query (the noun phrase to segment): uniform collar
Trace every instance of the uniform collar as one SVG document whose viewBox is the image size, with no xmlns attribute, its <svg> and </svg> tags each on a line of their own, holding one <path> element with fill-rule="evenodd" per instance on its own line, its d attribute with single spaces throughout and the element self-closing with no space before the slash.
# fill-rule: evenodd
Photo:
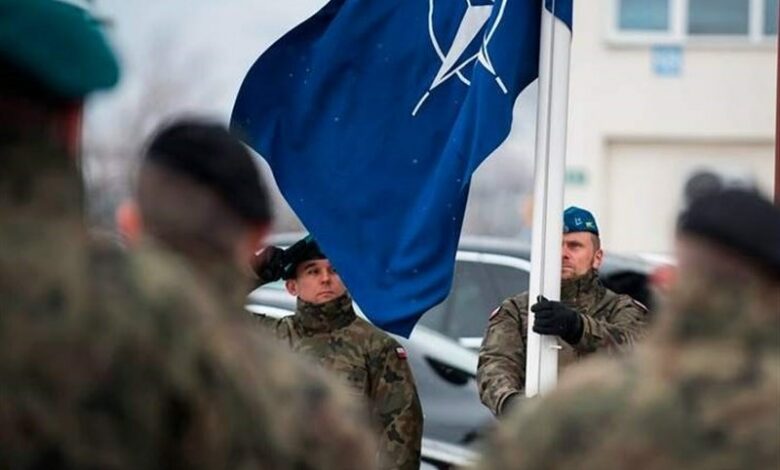
<svg viewBox="0 0 780 470">
<path fill-rule="evenodd" d="M 315 304 L 304 301 L 298 298 L 296 312 L 294 316 L 295 323 L 307 333 L 312 334 L 322 332 L 329 332 L 346 326 L 356 319 L 356 315 L 352 306 L 352 300 L 349 294 L 345 293 L 344 295 L 325 303 L 319 304 Z"/>
<path fill-rule="evenodd" d="M 567 280 L 563 280 L 561 284 L 561 298 L 564 303 L 586 309 L 593 305 L 604 296 L 606 289 L 600 281 L 596 270 L 591 270 L 586 274 L 578 278 Z"/>
<path fill-rule="evenodd" d="M 777 333 L 780 329 L 780 317 L 776 308 L 780 302 L 780 289 L 774 284 L 756 279 L 745 279 L 740 282 L 710 279 L 705 273 L 696 279 L 688 279 L 673 290 L 666 309 L 659 314 L 659 327 L 656 331 L 658 339 L 667 343 L 689 345 L 702 341 L 731 342 L 745 345 L 749 349 L 771 348 L 776 351 L 780 350 L 780 344 L 777 340 Z"/>
<path fill-rule="evenodd" d="M 10 215 L 19 216 L 33 215 L 40 221 L 53 221 L 83 218 L 83 189 L 82 180 L 72 158 L 55 148 L 41 143 L 20 142 L 12 144 L 0 145 L 0 156 L 4 168 L 0 174 L 0 213 L 5 221 Z"/>
</svg>

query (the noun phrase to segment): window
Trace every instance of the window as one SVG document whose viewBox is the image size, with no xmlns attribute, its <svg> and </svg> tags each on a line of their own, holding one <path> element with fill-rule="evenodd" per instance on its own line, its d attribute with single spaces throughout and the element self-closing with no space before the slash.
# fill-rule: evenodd
<svg viewBox="0 0 780 470">
<path fill-rule="evenodd" d="M 669 29 L 669 0 L 620 0 L 619 23 L 620 30 L 645 31 L 665 31 Z"/>
<path fill-rule="evenodd" d="M 485 264 L 474 262 L 459 261 L 456 266 L 453 288 L 449 297 L 450 309 L 449 325 L 447 329 L 452 337 L 481 337 L 484 332 L 490 312 L 497 306 L 501 299 L 497 299 L 497 292 L 491 284 L 487 273 Z"/>
<path fill-rule="evenodd" d="M 778 0 L 612 0 L 615 10 L 613 31 L 619 39 L 643 42 L 671 41 L 678 44 L 689 38 L 731 38 L 741 41 L 760 42 L 766 40 L 767 36 L 777 36 L 778 23 Z"/>
<path fill-rule="evenodd" d="M 777 35 L 778 23 L 778 0 L 764 0 L 764 20 L 763 35 Z"/>
<path fill-rule="evenodd" d="M 688 17 L 688 33 L 692 35 L 747 35 L 749 31 L 749 15 L 750 0 L 689 0 Z"/>
<path fill-rule="evenodd" d="M 522 269 L 500 265 L 489 265 L 488 269 L 493 283 L 498 287 L 499 302 L 509 297 L 519 294 L 528 290 L 530 277 L 530 273 Z"/>
<path fill-rule="evenodd" d="M 449 296 L 447 299 L 430 309 L 420 318 L 419 323 L 436 331 L 444 332 L 447 314 L 447 304 L 449 300 Z"/>
</svg>

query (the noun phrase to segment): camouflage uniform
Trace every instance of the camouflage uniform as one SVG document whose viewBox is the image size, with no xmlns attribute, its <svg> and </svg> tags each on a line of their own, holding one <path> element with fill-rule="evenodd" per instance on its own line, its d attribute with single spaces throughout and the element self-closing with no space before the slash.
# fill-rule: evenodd
<svg viewBox="0 0 780 470">
<path fill-rule="evenodd" d="M 721 282 L 687 278 L 685 291 L 673 292 L 668 309 L 659 316 L 659 328 L 630 356 L 622 358 L 602 358 L 586 361 L 570 370 L 553 393 L 538 401 L 532 401 L 509 416 L 485 451 L 481 469 L 577 468 L 582 469 L 737 469 L 780 468 L 780 289 L 777 284 Z"/>
<path fill-rule="evenodd" d="M 130 258 L 115 247 L 88 241 L 81 214 L 81 182 L 71 159 L 56 151 L 20 144 L 1 145 L 0 206 L 0 368 L 0 468 L 281 468 L 372 468 L 374 452 L 345 394 L 339 393 L 311 369 L 299 364 L 280 348 L 250 334 L 244 324 L 230 320 L 208 286 L 199 285 L 192 272 L 174 256 L 148 245 Z"/>
<path fill-rule="evenodd" d="M 646 309 L 628 296 L 617 294 L 607 289 L 601 284 L 595 270 L 577 279 L 563 281 L 561 291 L 562 302 L 582 315 L 583 321 L 583 334 L 578 343 L 573 345 L 560 341 L 562 348 L 559 354 L 559 363 L 563 368 L 579 359 L 600 349 L 611 351 L 625 351 L 639 338 L 645 321 Z M 477 379 L 481 401 L 498 416 L 506 399 L 511 395 L 521 393 L 524 388 L 526 367 L 528 294 L 524 293 L 505 300 L 490 317 L 479 355 Z"/>
<path fill-rule="evenodd" d="M 336 299 L 317 305 L 305 302 L 299 299 L 295 315 L 282 318 L 275 322 L 274 328 L 278 337 L 289 344 L 292 349 L 316 360 L 319 364 L 339 377 L 358 395 L 367 399 L 374 424 L 381 430 L 379 437 L 379 451 L 380 467 L 390 469 L 419 469 L 423 421 L 422 411 L 411 370 L 406 360 L 406 352 L 395 340 L 355 314 L 350 296 L 346 294 Z"/>
</svg>

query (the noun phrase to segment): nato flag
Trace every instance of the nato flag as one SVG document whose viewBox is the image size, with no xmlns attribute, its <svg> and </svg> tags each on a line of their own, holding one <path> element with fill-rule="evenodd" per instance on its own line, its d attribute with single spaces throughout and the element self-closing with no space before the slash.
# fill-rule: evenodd
<svg viewBox="0 0 780 470">
<path fill-rule="evenodd" d="M 513 105 L 518 94 L 537 77 L 542 1 L 538 0 L 332 0 L 316 14 L 284 36 L 257 59 L 245 78 L 233 109 L 231 126 L 268 162 L 283 195 L 333 263 L 359 306 L 374 324 L 386 330 L 408 336 L 421 314 L 445 298 L 451 286 L 455 258 L 472 172 L 507 137 L 511 124 Z M 571 26 L 571 0 L 546 0 L 548 10 L 554 2 L 556 15 Z"/>
</svg>

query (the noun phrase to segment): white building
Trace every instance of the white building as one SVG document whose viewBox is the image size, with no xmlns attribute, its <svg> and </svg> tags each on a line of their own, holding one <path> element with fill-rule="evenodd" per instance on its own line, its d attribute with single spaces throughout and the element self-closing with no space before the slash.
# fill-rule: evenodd
<svg viewBox="0 0 780 470">
<path fill-rule="evenodd" d="M 778 0 L 575 0 L 573 49 L 572 54 L 566 203 L 591 208 L 597 216 L 607 247 L 619 251 L 666 251 L 670 250 L 675 217 L 682 204 L 683 185 L 690 175 L 700 169 L 711 169 L 733 180 L 753 180 L 766 194 L 773 192 Z"/>
</svg>

